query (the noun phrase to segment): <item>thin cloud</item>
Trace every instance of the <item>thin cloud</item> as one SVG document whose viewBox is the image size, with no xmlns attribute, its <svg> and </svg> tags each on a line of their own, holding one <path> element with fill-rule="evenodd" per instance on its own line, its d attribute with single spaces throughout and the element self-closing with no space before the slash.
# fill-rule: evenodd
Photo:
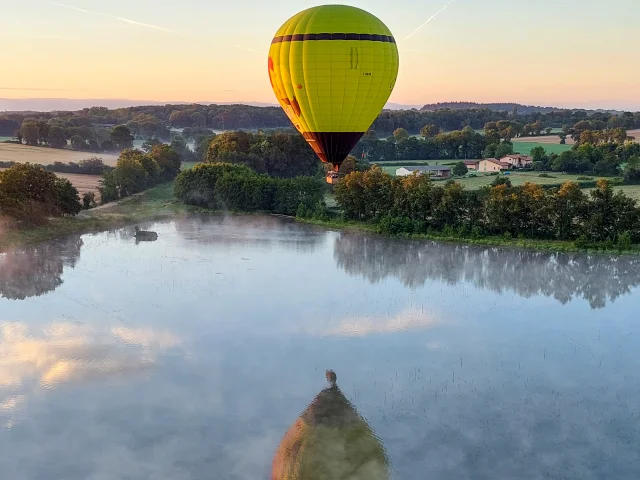
<svg viewBox="0 0 640 480">
<path fill-rule="evenodd" d="M 92 11 L 76 7 L 48 0 L 45 0 L 46 3 L 63 8 L 83 13 L 101 16 L 117 20 L 128 24 L 161 31 L 186 38 L 195 40 L 206 41 L 211 41 L 211 40 L 170 29 L 156 25 L 141 22 L 110 14 L 94 11 Z M 239 45 L 231 45 L 235 48 L 254 53 L 263 53 L 253 49 Z"/>
<path fill-rule="evenodd" d="M 56 88 L 38 88 L 16 87 L 4 87 L 0 86 L 0 91 L 67 91 L 70 89 Z"/>
<path fill-rule="evenodd" d="M 457 0 L 451 0 L 434 14 L 430 17 L 422 24 L 418 27 L 410 34 L 404 39 L 405 41 L 412 37 L 414 35 L 428 24 L 440 14 L 447 9 L 450 5 L 456 1 Z"/>
<path fill-rule="evenodd" d="M 114 19 L 132 25 L 153 29 L 179 35 L 181 35 L 179 32 L 159 26 L 151 24 L 141 22 L 133 20 L 118 16 L 95 11 L 92 11 L 68 5 L 48 0 L 45 0 L 45 3 L 75 11 L 89 14 L 101 16 Z"/>
</svg>

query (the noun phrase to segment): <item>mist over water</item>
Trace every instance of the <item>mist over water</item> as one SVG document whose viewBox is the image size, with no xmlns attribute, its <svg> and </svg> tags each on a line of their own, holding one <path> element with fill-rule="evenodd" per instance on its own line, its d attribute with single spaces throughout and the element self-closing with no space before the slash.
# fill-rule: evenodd
<svg viewBox="0 0 640 480">
<path fill-rule="evenodd" d="M 157 241 L 136 243 L 133 228 L 65 239 L 0 254 L 0 477 L 10 479 L 269 479 L 274 456 L 285 433 L 324 387 L 326 369 L 337 371 L 340 390 L 367 423 L 386 450 L 392 479 L 635 479 L 640 478 L 640 353 L 638 335 L 640 269 L 636 258 L 555 254 L 399 240 L 319 229 L 272 217 L 195 217 L 139 226 L 159 233 Z"/>
</svg>

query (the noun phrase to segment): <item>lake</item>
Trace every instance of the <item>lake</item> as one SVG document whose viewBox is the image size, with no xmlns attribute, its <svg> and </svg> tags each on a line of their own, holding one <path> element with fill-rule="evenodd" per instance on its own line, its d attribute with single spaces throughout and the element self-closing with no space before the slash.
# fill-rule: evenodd
<svg viewBox="0 0 640 480">
<path fill-rule="evenodd" d="M 133 228 L 63 239 L 0 255 L 0 477 L 13 480 L 214 479 L 270 479 L 272 459 L 285 433 L 318 392 L 326 386 L 325 370 L 334 369 L 340 389 L 375 432 L 387 455 L 393 479 L 640 479 L 640 258 L 555 254 L 391 239 L 357 233 L 329 231 L 274 217 L 241 217 L 188 217 L 143 226 L 159 233 L 158 241 L 135 243 Z"/>
</svg>

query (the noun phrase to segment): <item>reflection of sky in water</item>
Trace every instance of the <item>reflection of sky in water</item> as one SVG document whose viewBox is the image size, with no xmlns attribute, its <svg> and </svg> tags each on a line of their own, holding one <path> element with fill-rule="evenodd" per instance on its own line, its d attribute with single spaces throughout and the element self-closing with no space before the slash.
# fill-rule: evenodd
<svg viewBox="0 0 640 480">
<path fill-rule="evenodd" d="M 186 220 L 149 226 L 160 233 L 158 242 L 135 244 L 129 231 L 85 237 L 74 268 L 65 267 L 56 290 L 24 300 L 0 299 L 0 424 L 0 469 L 10 479 L 132 479 L 269 478 L 270 460 L 284 432 L 323 385 L 324 369 L 336 369 L 341 387 L 385 443 L 396 478 L 472 479 L 516 478 L 637 478 L 640 474 L 640 402 L 637 282 L 627 267 L 613 271 L 607 258 L 574 267 L 548 268 L 549 261 L 512 256 L 479 262 L 479 255 L 449 246 L 418 252 L 415 264 L 406 260 L 406 244 L 378 238 L 372 247 L 348 236 L 266 219 L 240 218 L 220 224 L 218 220 Z M 601 271 L 596 298 L 613 285 L 622 293 L 593 309 L 578 291 L 573 271 Z M 527 286 L 517 273 L 523 269 L 543 276 L 546 283 L 565 284 L 574 299 L 563 305 L 532 278 Z M 57 275 L 58 266 L 37 266 L 37 275 Z M 75 248 L 62 247 L 67 266 Z M 40 277 L 40 285 L 53 284 Z"/>
</svg>

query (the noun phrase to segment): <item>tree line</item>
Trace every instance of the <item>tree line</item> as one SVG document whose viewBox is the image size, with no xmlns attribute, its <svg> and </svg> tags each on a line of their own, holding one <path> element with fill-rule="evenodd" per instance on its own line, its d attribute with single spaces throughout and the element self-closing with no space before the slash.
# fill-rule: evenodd
<svg viewBox="0 0 640 480">
<path fill-rule="evenodd" d="M 389 242 L 385 237 L 366 235 L 355 232 L 342 232 L 334 243 L 334 260 L 349 275 L 362 277 L 374 285 L 390 278 L 395 278 L 407 287 L 416 288 L 430 281 L 444 282 L 448 284 L 471 283 L 477 288 L 500 293 L 510 291 L 526 298 L 539 295 L 547 296 L 565 304 L 575 299 L 585 299 L 593 309 L 605 308 L 606 304 L 632 292 L 634 288 L 640 286 L 640 256 L 634 255 L 611 257 L 519 249 L 502 249 L 453 243 L 441 243 L 436 247 L 426 242 L 404 241 L 399 246 L 397 242 Z"/>
<path fill-rule="evenodd" d="M 107 203 L 139 193 L 155 185 L 173 180 L 180 173 L 181 163 L 180 155 L 170 145 L 160 144 L 154 146 L 147 152 L 136 149 L 127 149 L 120 154 L 115 168 L 104 173 L 99 188 L 102 203 Z"/>
<path fill-rule="evenodd" d="M 425 176 L 415 175 L 397 178 L 391 177 L 375 166 L 365 172 L 353 172 L 335 187 L 336 200 L 346 219 L 375 223 L 381 232 L 397 234 L 402 233 L 442 233 L 448 236 L 463 236 L 479 238 L 485 236 L 573 241 L 580 245 L 603 244 L 628 249 L 631 244 L 640 242 L 640 209 L 635 201 L 620 192 L 614 193 L 611 183 L 605 179 L 597 181 L 595 189 L 587 196 L 575 182 L 567 182 L 560 187 L 546 189 L 539 185 L 528 183 L 521 187 L 513 187 L 501 178 L 497 185 L 474 191 L 466 191 L 460 184 L 450 181 L 440 186 Z"/>
<path fill-rule="evenodd" d="M 119 125 L 109 129 L 91 126 L 71 126 L 58 123 L 54 120 L 27 118 L 22 123 L 20 127 L 12 134 L 16 143 L 32 146 L 47 146 L 52 148 L 61 149 L 69 147 L 73 150 L 93 152 L 97 153 L 102 152 L 121 151 L 128 148 L 132 148 L 135 137 L 126 125 Z"/>
<path fill-rule="evenodd" d="M 209 144 L 204 161 L 212 164 L 217 162 L 247 165 L 258 173 L 264 173 L 274 177 L 287 178 L 302 176 L 313 176 L 318 172 L 319 164 L 317 157 L 304 138 L 299 134 L 289 134 L 277 132 L 269 134 L 261 132 L 257 133 L 252 133 L 241 131 L 231 131 L 215 136 Z"/>
<path fill-rule="evenodd" d="M 311 177 L 277 178 L 257 173 L 246 165 L 221 163 L 202 164 L 180 173 L 175 180 L 174 187 L 175 196 L 186 204 L 219 210 L 250 212 L 254 211 L 269 212 L 288 215 L 295 215 L 301 209 L 305 210 L 309 209 L 314 210 L 320 208 L 325 190 L 322 180 Z"/>
<path fill-rule="evenodd" d="M 52 164 L 41 166 L 46 170 L 53 172 L 73 174 L 94 175 L 100 175 L 115 168 L 104 164 L 102 158 L 93 157 L 77 162 L 73 162 L 65 163 L 57 161 Z M 19 163 L 10 161 L 0 161 L 0 168 L 4 169 L 13 167 Z"/>
<path fill-rule="evenodd" d="M 169 128 L 204 128 L 216 130 L 292 128 L 290 122 L 280 107 L 262 107 L 243 105 L 190 105 L 143 106 L 113 109 L 102 107 L 92 107 L 75 112 L 9 113 L 0 116 L 0 136 L 12 136 L 26 119 L 35 118 L 66 128 L 101 127 L 113 127 L 117 125 L 126 125 L 134 135 L 147 138 L 169 139 Z M 516 105 L 511 111 L 496 110 L 480 105 L 473 108 L 460 108 L 438 108 L 422 110 L 384 110 L 373 124 L 373 129 L 380 133 L 389 134 L 398 128 L 403 128 L 412 134 L 418 134 L 424 125 L 435 124 L 443 131 L 461 130 L 466 126 L 481 130 L 487 123 L 509 120 L 515 121 L 523 125 L 540 125 L 543 133 L 547 128 L 561 128 L 566 125 L 570 127 L 581 121 L 596 122 L 597 126 L 604 124 L 612 128 L 622 127 L 628 130 L 640 127 L 640 112 L 629 112 L 617 113 L 596 111 L 555 109 L 543 112 L 524 109 L 521 113 Z M 530 132 L 536 134 L 535 128 Z"/>
</svg>

